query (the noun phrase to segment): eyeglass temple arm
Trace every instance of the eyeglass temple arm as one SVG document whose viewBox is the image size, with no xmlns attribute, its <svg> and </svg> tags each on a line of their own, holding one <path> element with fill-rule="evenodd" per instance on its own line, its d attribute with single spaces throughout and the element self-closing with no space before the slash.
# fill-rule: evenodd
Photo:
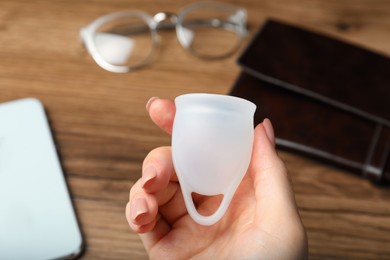
<svg viewBox="0 0 390 260">
<path fill-rule="evenodd" d="M 183 23 L 183 26 L 190 27 L 204 26 L 213 27 L 220 27 L 233 31 L 238 31 L 238 29 L 246 30 L 246 29 L 245 25 L 239 24 L 236 23 L 232 21 L 219 19 L 215 18 L 216 19 L 207 19 L 209 20 L 201 19 L 187 21 Z"/>
</svg>

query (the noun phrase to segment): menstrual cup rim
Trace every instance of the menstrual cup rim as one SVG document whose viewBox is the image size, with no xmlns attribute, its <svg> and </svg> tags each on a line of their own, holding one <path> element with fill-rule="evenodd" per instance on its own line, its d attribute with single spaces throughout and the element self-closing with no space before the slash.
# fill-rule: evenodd
<svg viewBox="0 0 390 260">
<path fill-rule="evenodd" d="M 241 110 L 240 107 L 244 111 L 249 111 L 253 113 L 255 112 L 257 106 L 252 102 L 243 98 L 227 95 L 220 94 L 200 93 L 189 93 L 180 95 L 175 98 L 175 103 L 177 106 L 184 105 L 191 101 L 191 103 L 199 103 L 199 105 L 203 105 L 206 103 L 211 101 L 219 102 L 223 101 L 226 109 L 235 110 Z"/>
</svg>

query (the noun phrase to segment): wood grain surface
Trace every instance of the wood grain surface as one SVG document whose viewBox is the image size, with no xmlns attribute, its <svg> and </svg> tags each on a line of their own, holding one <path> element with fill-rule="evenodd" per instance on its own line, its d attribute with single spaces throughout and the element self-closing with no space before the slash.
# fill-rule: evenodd
<svg viewBox="0 0 390 260">
<path fill-rule="evenodd" d="M 240 70 L 235 62 L 240 52 L 226 59 L 214 61 L 200 60 L 188 54 L 178 43 L 174 32 L 164 33 L 158 58 L 152 65 L 132 73 L 124 74 L 109 73 L 96 65 L 84 49 L 79 39 L 79 30 L 97 17 L 114 11 L 134 9 L 154 13 L 164 10 L 175 12 L 191 2 L 167 0 L 163 1 L 107 0 L 80 1 L 70 0 L 0 0 L 0 102 L 26 97 L 38 97 L 45 105 L 86 241 L 86 249 L 82 259 L 147 259 L 147 255 L 137 234 L 133 233 L 128 226 L 124 214 L 130 187 L 140 177 L 142 161 L 149 151 L 156 147 L 170 144 L 170 137 L 155 126 L 148 117 L 145 108 L 146 101 L 153 96 L 172 98 L 180 94 L 194 92 L 228 93 Z M 376 186 L 352 173 L 293 153 L 279 151 L 290 172 L 299 209 L 308 234 L 310 259 L 390 259 L 390 189 Z M 390 0 L 348 0 L 344 1 L 328 0 L 237 0 L 228 2 L 248 8 L 250 32 L 242 48 L 267 18 L 272 17 L 334 36 L 390 56 Z M 281 41 L 289 41 L 281 35 Z"/>
</svg>

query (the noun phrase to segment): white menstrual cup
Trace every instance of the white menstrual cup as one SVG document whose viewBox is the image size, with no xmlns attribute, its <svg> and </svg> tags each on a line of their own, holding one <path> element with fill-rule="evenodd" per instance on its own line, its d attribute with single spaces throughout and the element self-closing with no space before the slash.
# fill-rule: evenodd
<svg viewBox="0 0 390 260">
<path fill-rule="evenodd" d="M 212 94 L 187 94 L 179 96 L 175 99 L 176 111 L 172 134 L 172 152 L 174 165 L 181 187 L 186 207 L 190 216 L 198 223 L 204 225 L 211 225 L 217 222 L 225 213 L 236 190 L 247 170 L 251 158 L 254 134 L 253 118 L 256 107 L 253 103 L 237 97 Z M 193 192 L 203 195 L 212 196 L 222 194 L 223 198 L 219 207 L 211 216 L 204 216 L 198 213 L 192 199 Z"/>
</svg>

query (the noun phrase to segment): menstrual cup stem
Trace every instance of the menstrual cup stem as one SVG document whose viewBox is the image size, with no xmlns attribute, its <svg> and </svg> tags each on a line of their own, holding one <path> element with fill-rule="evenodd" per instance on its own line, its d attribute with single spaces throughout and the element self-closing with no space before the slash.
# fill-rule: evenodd
<svg viewBox="0 0 390 260">
<path fill-rule="evenodd" d="M 220 220 L 226 212 L 234 193 L 235 188 L 232 192 L 230 188 L 226 194 L 223 194 L 223 198 L 218 208 L 212 215 L 208 216 L 201 215 L 197 210 L 194 203 L 191 195 L 192 191 L 188 190 L 188 186 L 181 184 L 184 199 L 188 212 L 194 221 L 198 223 L 198 224 L 205 225 L 209 226 L 214 224 Z"/>
</svg>

